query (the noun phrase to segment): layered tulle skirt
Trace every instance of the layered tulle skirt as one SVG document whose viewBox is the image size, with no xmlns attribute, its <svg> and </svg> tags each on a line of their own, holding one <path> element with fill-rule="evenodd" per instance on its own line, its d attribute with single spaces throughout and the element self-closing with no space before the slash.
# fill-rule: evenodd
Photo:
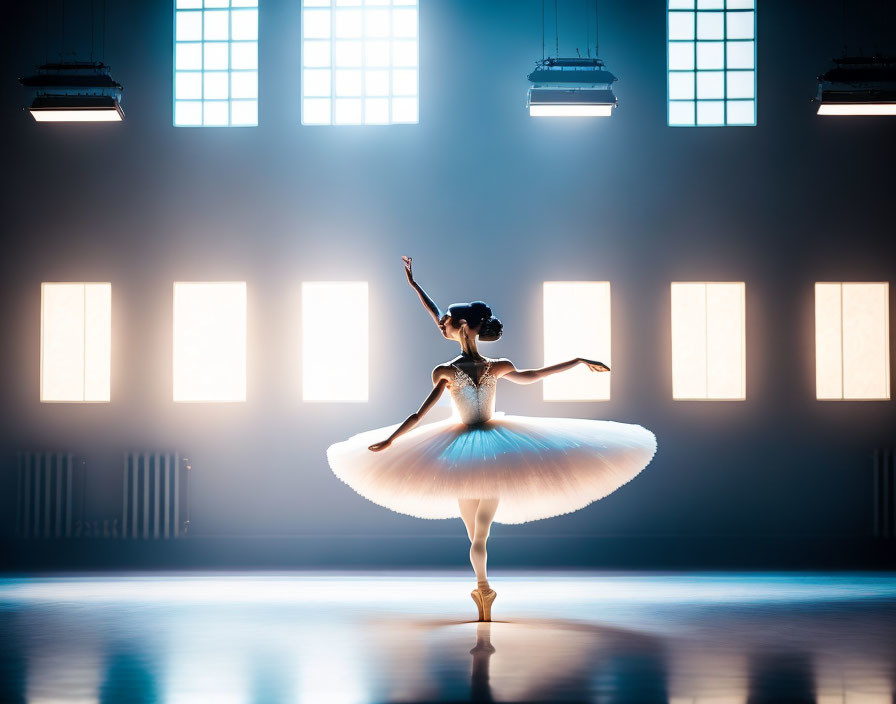
<svg viewBox="0 0 896 704">
<path fill-rule="evenodd" d="M 397 425 L 364 432 L 328 447 L 327 456 L 333 472 L 360 495 L 391 510 L 420 518 L 435 519 L 459 517 L 458 498 L 499 498 L 495 521 L 502 523 L 522 523 L 576 511 L 606 496 L 631 480 L 651 461 L 657 446 L 654 434 L 640 425 L 601 420 L 516 416 L 498 413 L 485 423 L 469 426 L 453 418 L 420 426 L 397 438 L 388 449 L 372 453 L 367 446 L 386 439 Z"/>
</svg>

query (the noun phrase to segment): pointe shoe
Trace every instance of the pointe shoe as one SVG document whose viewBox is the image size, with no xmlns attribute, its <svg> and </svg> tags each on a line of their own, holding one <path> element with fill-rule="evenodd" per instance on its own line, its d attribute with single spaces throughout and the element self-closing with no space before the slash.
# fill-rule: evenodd
<svg viewBox="0 0 896 704">
<path fill-rule="evenodd" d="M 479 621 L 491 621 L 491 606 L 496 597 L 496 592 L 491 589 L 483 592 L 477 588 L 471 592 L 471 596 L 476 604 L 479 612 Z"/>
</svg>

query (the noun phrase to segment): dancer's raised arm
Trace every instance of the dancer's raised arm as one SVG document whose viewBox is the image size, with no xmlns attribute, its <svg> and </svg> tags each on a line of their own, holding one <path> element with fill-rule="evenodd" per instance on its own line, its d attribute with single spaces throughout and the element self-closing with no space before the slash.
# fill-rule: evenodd
<svg viewBox="0 0 896 704">
<path fill-rule="evenodd" d="M 401 256 L 405 266 L 406 275 L 409 283 L 417 293 L 423 305 L 430 314 L 437 326 L 442 315 L 438 307 L 435 303 L 415 280 L 413 276 L 412 267 L 412 258 L 407 256 Z"/>
<path fill-rule="evenodd" d="M 443 366 L 435 368 L 432 373 L 433 383 L 433 388 L 418 410 L 407 417 L 402 423 L 386 440 L 370 445 L 368 449 L 375 452 L 388 448 L 396 438 L 412 429 L 425 415 L 439 399 L 449 382 Z"/>
<path fill-rule="evenodd" d="M 531 384 L 553 374 L 565 371 L 581 364 L 585 365 L 593 372 L 609 372 L 610 368 L 601 362 L 580 358 L 575 358 L 568 361 L 533 369 L 517 370 L 510 360 L 501 360 L 502 369 L 498 370 L 499 375 L 517 384 Z"/>
</svg>

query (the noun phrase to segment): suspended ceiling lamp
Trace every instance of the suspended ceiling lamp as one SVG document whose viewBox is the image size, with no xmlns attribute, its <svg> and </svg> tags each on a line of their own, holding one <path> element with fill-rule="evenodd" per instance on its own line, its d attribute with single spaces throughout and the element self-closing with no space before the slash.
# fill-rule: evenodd
<svg viewBox="0 0 896 704">
<path fill-rule="evenodd" d="M 593 4 L 595 37 L 594 58 L 591 53 L 590 38 L 591 18 L 576 24 L 585 28 L 586 56 L 582 56 L 577 48 L 575 58 L 560 58 L 558 0 L 554 0 L 555 57 L 545 57 L 545 4 L 542 0 L 542 59 L 536 62 L 536 68 L 527 77 L 531 84 L 528 90 L 527 105 L 531 117 L 609 117 L 618 102 L 611 86 L 618 78 L 607 70 L 603 61 L 598 58 L 598 17 L 597 0 Z"/>
<path fill-rule="evenodd" d="M 37 122 L 57 122 L 120 121 L 125 117 L 120 104 L 122 86 L 112 79 L 108 67 L 101 62 L 65 62 L 38 66 L 38 74 L 20 79 L 20 84 L 34 90 L 33 100 L 28 110 Z"/>
<path fill-rule="evenodd" d="M 617 103 L 617 99 L 612 89 L 612 83 L 618 79 L 605 68 L 603 61 L 596 58 L 547 58 L 537 62 L 535 70 L 527 76 L 532 84 L 528 91 L 528 105 L 530 117 L 609 117 Z"/>
<path fill-rule="evenodd" d="M 896 115 L 896 59 L 888 57 L 874 56 L 872 57 L 847 57 L 834 60 L 835 67 L 818 77 L 818 93 L 814 101 L 818 104 L 817 115 Z"/>
</svg>

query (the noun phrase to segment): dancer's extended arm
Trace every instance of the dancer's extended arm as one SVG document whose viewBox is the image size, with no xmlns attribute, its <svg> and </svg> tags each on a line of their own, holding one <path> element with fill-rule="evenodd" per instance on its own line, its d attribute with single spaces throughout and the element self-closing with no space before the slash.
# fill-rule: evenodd
<svg viewBox="0 0 896 704">
<path fill-rule="evenodd" d="M 415 280 L 413 276 L 412 267 L 412 258 L 407 256 L 401 256 L 405 266 L 406 275 L 409 283 L 417 293 L 423 305 L 430 314 L 437 326 L 442 315 L 438 307 L 435 303 Z"/>
<path fill-rule="evenodd" d="M 407 417 L 403 422 L 386 440 L 369 446 L 368 449 L 372 451 L 380 451 L 388 448 L 396 438 L 412 429 L 419 421 L 432 407 L 439 399 L 448 384 L 448 380 L 442 373 L 440 368 L 436 368 L 433 372 L 433 388 L 418 410 Z"/>
<path fill-rule="evenodd" d="M 610 368 L 601 362 L 580 358 L 575 358 L 568 361 L 533 369 L 517 370 L 510 360 L 502 360 L 503 364 L 507 365 L 507 370 L 500 376 L 518 384 L 531 384 L 551 375 L 573 368 L 580 364 L 586 365 L 591 371 L 600 372 L 609 372 Z"/>
</svg>

